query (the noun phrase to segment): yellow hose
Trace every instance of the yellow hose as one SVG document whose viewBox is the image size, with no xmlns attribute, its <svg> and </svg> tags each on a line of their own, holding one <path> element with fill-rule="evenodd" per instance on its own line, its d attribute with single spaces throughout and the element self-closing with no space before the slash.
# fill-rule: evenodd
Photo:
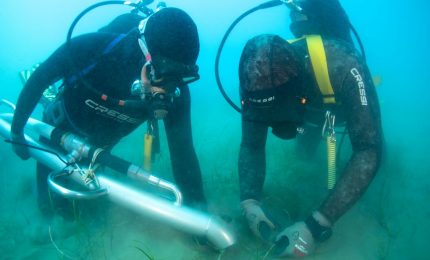
<svg viewBox="0 0 430 260">
<path fill-rule="evenodd" d="M 152 165 L 152 157 L 151 159 L 152 153 L 152 148 L 153 136 L 150 134 L 145 134 L 144 139 L 144 170 L 149 171 L 151 171 Z"/>
<path fill-rule="evenodd" d="M 334 135 L 330 135 L 326 137 L 327 145 L 328 174 L 328 189 L 331 190 L 335 186 L 336 182 L 336 139 Z"/>
</svg>

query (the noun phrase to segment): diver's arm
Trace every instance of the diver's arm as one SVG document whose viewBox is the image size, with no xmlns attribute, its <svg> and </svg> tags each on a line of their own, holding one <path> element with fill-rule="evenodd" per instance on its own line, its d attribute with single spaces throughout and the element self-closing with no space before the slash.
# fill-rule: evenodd
<svg viewBox="0 0 430 260">
<path fill-rule="evenodd" d="M 181 88 L 181 95 L 175 101 L 167 116 L 164 120 L 165 127 L 170 153 L 172 168 L 175 180 L 184 196 L 185 203 L 189 206 L 203 206 L 206 202 L 203 190 L 203 186 L 201 172 L 198 159 L 193 144 L 191 122 L 191 103 L 190 93 L 187 85 Z"/>
<path fill-rule="evenodd" d="M 23 133 L 24 127 L 40 99 L 45 89 L 57 81 L 62 77 L 66 62 L 64 48 L 60 48 L 55 52 L 44 62 L 39 66 L 29 78 L 19 96 L 17 103 L 11 128 L 11 132 L 16 135 L 22 135 Z"/>
<path fill-rule="evenodd" d="M 376 90 L 371 79 L 370 73 L 365 65 L 350 66 L 348 74 L 344 82 L 342 91 L 342 101 L 347 113 L 347 126 L 353 150 L 353 153 L 342 174 L 334 190 L 323 203 L 319 210 L 332 224 L 339 219 L 363 194 L 373 179 L 379 167 L 381 158 L 382 148 L 382 131 L 380 115 L 380 110 Z"/>
<path fill-rule="evenodd" d="M 73 38 L 71 42 L 70 49 L 64 44 L 55 51 L 46 61 L 41 64 L 31 76 L 25 85 L 18 99 L 17 105 L 14 118 L 12 125 L 12 133 L 19 134 L 23 132 L 23 128 L 42 95 L 44 90 L 52 84 L 66 76 L 70 76 L 74 73 L 76 73 L 94 62 L 97 57 L 97 53 L 101 52 L 117 35 L 109 33 L 90 33 Z M 70 58 L 73 57 L 73 63 Z"/>
<path fill-rule="evenodd" d="M 263 185 L 265 180 L 266 164 L 265 148 L 267 136 L 268 128 L 265 124 L 243 120 L 242 118 L 242 137 L 239 155 L 238 169 L 239 173 L 240 193 L 240 200 L 243 201 L 249 199 L 253 199 L 259 201 L 261 200 Z"/>
</svg>

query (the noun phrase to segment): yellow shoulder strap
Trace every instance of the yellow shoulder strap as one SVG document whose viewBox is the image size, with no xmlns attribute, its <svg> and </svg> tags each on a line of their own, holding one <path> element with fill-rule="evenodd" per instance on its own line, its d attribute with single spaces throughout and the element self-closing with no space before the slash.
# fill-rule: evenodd
<svg viewBox="0 0 430 260">
<path fill-rule="evenodd" d="M 327 61 L 323 44 L 322 39 L 320 35 L 307 35 L 306 38 L 309 53 L 313 69 L 318 86 L 323 96 L 323 102 L 326 104 L 336 104 L 334 92 L 331 84 L 329 75 L 328 70 Z"/>
</svg>

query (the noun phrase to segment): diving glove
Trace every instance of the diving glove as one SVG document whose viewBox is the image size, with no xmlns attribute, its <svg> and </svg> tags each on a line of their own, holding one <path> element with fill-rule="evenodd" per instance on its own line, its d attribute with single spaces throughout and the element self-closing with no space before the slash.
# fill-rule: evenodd
<svg viewBox="0 0 430 260">
<path fill-rule="evenodd" d="M 294 224 L 288 227 L 277 236 L 274 250 L 275 254 L 281 257 L 287 256 L 290 257 L 304 257 L 309 255 L 313 253 L 315 249 L 315 243 L 311 233 L 305 223 L 302 221 Z"/>
<path fill-rule="evenodd" d="M 12 142 L 12 148 L 13 150 L 21 159 L 26 160 L 30 158 L 30 154 L 28 149 L 26 140 L 25 139 L 24 134 L 20 134 L 12 133 L 10 134 L 10 138 Z"/>
<path fill-rule="evenodd" d="M 252 199 L 248 199 L 241 202 L 241 206 L 242 212 L 248 222 L 248 224 L 253 234 L 259 238 L 264 240 L 270 243 L 271 237 L 271 232 L 275 229 L 275 225 L 271 222 L 262 209 L 259 201 Z"/>
<path fill-rule="evenodd" d="M 277 236 L 274 251 L 277 256 L 286 256 L 299 258 L 311 255 L 315 250 L 316 246 L 316 242 L 322 242 L 328 239 L 331 235 L 331 223 L 320 213 L 316 211 L 304 221 L 298 222 L 288 227 Z"/>
</svg>

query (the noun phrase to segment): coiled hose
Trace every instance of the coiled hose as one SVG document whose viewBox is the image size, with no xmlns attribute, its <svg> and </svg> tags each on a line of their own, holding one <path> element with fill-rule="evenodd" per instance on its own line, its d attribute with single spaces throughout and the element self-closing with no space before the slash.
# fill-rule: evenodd
<svg viewBox="0 0 430 260">
<path fill-rule="evenodd" d="M 326 137 L 327 147 L 327 154 L 328 172 L 327 187 L 330 191 L 335 186 L 336 182 L 336 139 L 335 135 L 329 135 Z"/>
</svg>

